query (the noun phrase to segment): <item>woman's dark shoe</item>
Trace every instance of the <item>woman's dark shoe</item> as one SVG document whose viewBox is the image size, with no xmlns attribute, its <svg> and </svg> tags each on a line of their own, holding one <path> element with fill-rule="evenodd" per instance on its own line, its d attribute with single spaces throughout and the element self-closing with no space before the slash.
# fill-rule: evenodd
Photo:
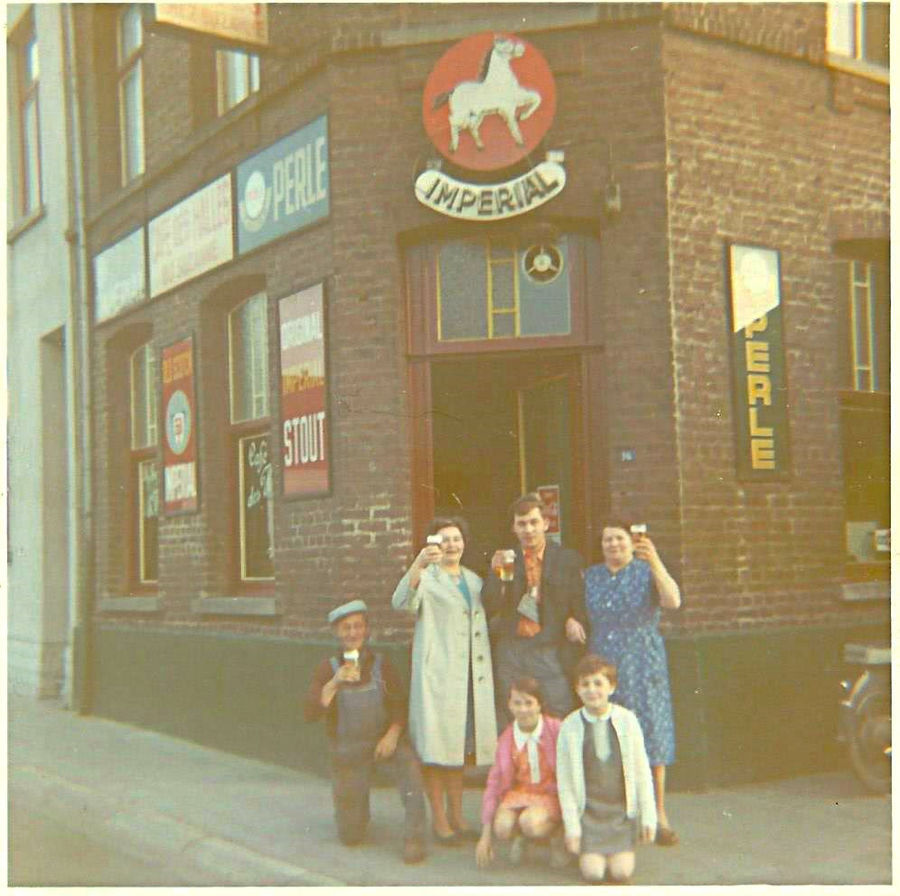
<svg viewBox="0 0 900 896">
<path fill-rule="evenodd" d="M 656 845 L 663 846 L 676 846 L 680 841 L 680 839 L 676 832 L 670 827 L 658 827 L 655 840 Z"/>
</svg>

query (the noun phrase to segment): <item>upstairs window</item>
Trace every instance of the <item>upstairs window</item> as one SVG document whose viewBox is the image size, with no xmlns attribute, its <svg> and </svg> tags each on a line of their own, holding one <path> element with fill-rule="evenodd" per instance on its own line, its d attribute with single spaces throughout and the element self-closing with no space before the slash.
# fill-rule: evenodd
<svg viewBox="0 0 900 896">
<path fill-rule="evenodd" d="M 260 75 L 259 56 L 241 51 L 219 50 L 216 54 L 218 112 L 221 116 L 259 90 Z"/>
<path fill-rule="evenodd" d="M 268 416 L 268 351 L 267 328 L 267 300 L 265 294 L 260 294 L 246 301 L 229 315 L 231 423 L 240 423 Z"/>
<path fill-rule="evenodd" d="M 117 52 L 118 72 L 118 94 L 122 184 L 127 184 L 144 172 L 143 90 L 142 77 L 143 20 L 140 5 L 129 5 L 123 9 L 118 18 Z"/>
<path fill-rule="evenodd" d="M 12 180 L 13 220 L 28 218 L 41 207 L 41 184 L 38 89 L 39 81 L 39 65 L 38 46 L 33 19 L 29 16 L 10 42 L 9 48 L 10 82 L 12 89 L 11 106 L 14 111 L 11 123 L 14 130 L 10 144 L 12 167 Z"/>
<path fill-rule="evenodd" d="M 835 56 L 888 69 L 889 64 L 889 28 L 890 10 L 888 2 L 849 2 L 828 2 L 828 26 L 827 31 L 828 51 Z"/>
<path fill-rule="evenodd" d="M 140 586 L 151 586 L 157 584 L 159 560 L 158 522 L 160 505 L 159 490 L 159 466 L 156 455 L 158 436 L 157 363 L 151 344 L 147 343 L 132 354 L 130 368 L 131 446 L 132 529 L 134 533 L 134 577 Z"/>
</svg>

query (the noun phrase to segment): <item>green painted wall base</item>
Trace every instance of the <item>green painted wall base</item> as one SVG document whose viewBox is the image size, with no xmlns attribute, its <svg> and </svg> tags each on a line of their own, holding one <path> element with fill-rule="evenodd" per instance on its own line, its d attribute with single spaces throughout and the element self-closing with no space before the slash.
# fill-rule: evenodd
<svg viewBox="0 0 900 896">
<path fill-rule="evenodd" d="M 670 789 L 692 790 L 832 769 L 845 762 L 835 738 L 842 646 L 847 641 L 886 636 L 885 630 L 856 627 L 805 628 L 673 638 L 667 640 L 675 709 L 678 759 L 669 772 Z M 324 774 L 327 768 L 327 746 L 322 723 L 308 724 L 302 720 L 302 701 L 314 668 L 334 648 L 331 643 L 250 636 L 95 627 L 92 634 L 90 711 L 97 715 L 162 732 L 233 753 Z M 405 677 L 409 673 L 408 645 L 379 645 Z"/>
</svg>

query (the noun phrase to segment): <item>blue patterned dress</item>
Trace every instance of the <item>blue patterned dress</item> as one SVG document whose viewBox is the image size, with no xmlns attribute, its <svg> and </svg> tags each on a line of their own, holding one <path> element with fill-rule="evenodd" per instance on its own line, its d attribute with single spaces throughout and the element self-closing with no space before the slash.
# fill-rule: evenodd
<svg viewBox="0 0 900 896">
<path fill-rule="evenodd" d="M 618 674 L 617 687 L 611 699 L 636 713 L 643 732 L 650 766 L 672 764 L 675 758 L 674 727 L 666 651 L 658 626 L 660 610 L 649 564 L 642 560 L 635 559 L 613 575 L 604 563 L 593 566 L 585 571 L 585 600 L 590 623 L 590 651 L 616 663 Z"/>
</svg>

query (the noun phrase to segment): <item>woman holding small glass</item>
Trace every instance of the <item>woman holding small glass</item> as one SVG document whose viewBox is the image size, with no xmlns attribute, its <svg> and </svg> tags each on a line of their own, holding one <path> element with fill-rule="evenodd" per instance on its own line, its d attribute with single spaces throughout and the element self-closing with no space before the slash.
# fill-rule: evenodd
<svg viewBox="0 0 900 896">
<path fill-rule="evenodd" d="M 658 821 L 656 843 L 670 847 L 679 841 L 669 823 L 665 808 L 665 772 L 675 757 L 674 727 L 666 651 L 658 626 L 662 609 L 677 609 L 682 602 L 679 587 L 666 569 L 643 525 L 628 526 L 611 520 L 602 528 L 601 545 L 605 562 L 589 567 L 585 572 L 585 602 L 590 625 L 589 650 L 618 666 L 618 680 L 612 700 L 634 712 L 640 723 L 652 772 Z"/>
<path fill-rule="evenodd" d="M 467 533 L 466 522 L 459 517 L 435 519 L 429 526 L 427 544 L 422 548 L 397 586 L 392 598 L 393 608 L 416 615 L 412 652 L 409 715 L 409 734 L 423 765 L 426 792 L 431 807 L 433 834 L 439 845 L 456 845 L 462 838 L 478 839 L 478 833 L 462 817 L 463 764 L 490 765 L 493 761 L 497 737 L 491 657 L 486 616 L 481 600 L 482 578 L 460 564 Z"/>
</svg>

